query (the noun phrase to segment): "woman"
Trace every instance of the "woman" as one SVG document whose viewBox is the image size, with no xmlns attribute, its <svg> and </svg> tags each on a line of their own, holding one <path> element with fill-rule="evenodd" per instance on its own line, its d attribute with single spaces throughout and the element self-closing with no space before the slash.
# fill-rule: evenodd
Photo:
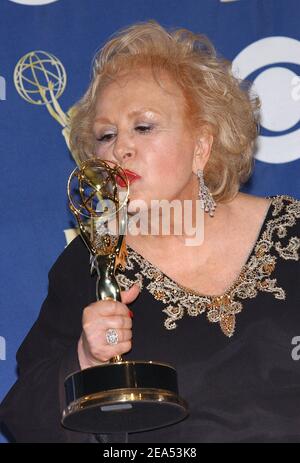
<svg viewBox="0 0 300 463">
<path fill-rule="evenodd" d="M 128 254 L 126 271 L 117 275 L 122 288 L 122 302 L 103 301 L 95 302 L 95 280 L 89 276 L 89 255 L 80 238 L 75 239 L 61 255 L 49 273 L 49 292 L 38 319 L 17 354 L 20 377 L 2 404 L 3 422 L 10 433 L 20 442 L 94 442 L 95 436 L 65 430 L 59 422 L 64 405 L 63 380 L 70 372 L 104 363 L 118 354 L 125 359 L 159 360 L 175 366 L 178 373 L 180 394 L 190 405 L 190 416 L 182 422 L 158 430 L 128 434 L 127 442 L 194 442 L 299 441 L 300 370 L 292 355 L 293 338 L 300 334 L 299 288 L 300 202 L 290 197 L 261 198 L 239 193 L 240 184 L 249 178 L 253 163 L 253 152 L 257 131 L 257 100 L 251 98 L 242 83 L 232 76 L 229 63 L 217 56 L 212 45 L 205 37 L 183 30 L 169 32 L 153 21 L 126 28 L 110 40 L 96 57 L 91 85 L 72 113 L 70 147 L 77 160 L 84 160 L 90 152 L 103 159 L 115 161 L 128 171 L 132 213 L 136 199 L 144 204 L 142 216 L 148 218 L 154 200 L 176 201 L 182 206 L 187 199 L 192 203 L 193 224 L 200 226 L 196 219 L 199 206 L 204 210 L 204 240 L 200 243 L 187 246 L 187 234 L 130 234 L 126 237 Z M 113 338 L 109 337 L 108 329 L 113 329 Z"/>
</svg>

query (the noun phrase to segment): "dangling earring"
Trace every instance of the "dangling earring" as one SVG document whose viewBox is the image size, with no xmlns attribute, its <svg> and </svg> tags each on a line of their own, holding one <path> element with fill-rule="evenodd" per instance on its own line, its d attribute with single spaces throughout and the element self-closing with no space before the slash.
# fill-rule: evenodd
<svg viewBox="0 0 300 463">
<path fill-rule="evenodd" d="M 197 175 L 199 182 L 199 193 L 200 205 L 202 209 L 206 212 L 208 212 L 211 217 L 213 217 L 217 205 L 213 198 L 213 197 L 208 188 L 205 184 L 204 179 L 203 171 L 200 169 L 197 170 Z"/>
</svg>

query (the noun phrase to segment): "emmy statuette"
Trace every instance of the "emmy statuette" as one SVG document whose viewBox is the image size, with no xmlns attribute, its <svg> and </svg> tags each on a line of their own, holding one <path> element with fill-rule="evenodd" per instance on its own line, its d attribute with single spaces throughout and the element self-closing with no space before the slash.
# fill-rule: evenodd
<svg viewBox="0 0 300 463">
<path fill-rule="evenodd" d="M 107 363 L 75 372 L 65 379 L 66 407 L 63 412 L 62 423 L 65 427 L 82 432 L 99 434 L 104 433 L 118 433 L 143 431 L 161 427 L 178 422 L 188 415 L 187 403 L 178 395 L 177 376 L 176 370 L 168 364 L 155 361 L 123 361 L 121 355 L 113 358 Z M 127 220 L 126 206 L 128 201 L 129 183 L 125 173 L 116 163 L 90 158 L 73 171 L 68 180 L 68 192 L 70 208 L 76 217 L 82 238 L 90 252 L 92 264 L 91 270 L 97 271 L 96 300 L 111 299 L 121 301 L 120 290 L 115 274 L 116 269 L 125 269 L 126 261 L 126 250 L 125 239 Z M 119 188 L 118 179 L 122 179 L 128 188 Z M 106 227 L 115 223 L 115 235 Z"/>
</svg>

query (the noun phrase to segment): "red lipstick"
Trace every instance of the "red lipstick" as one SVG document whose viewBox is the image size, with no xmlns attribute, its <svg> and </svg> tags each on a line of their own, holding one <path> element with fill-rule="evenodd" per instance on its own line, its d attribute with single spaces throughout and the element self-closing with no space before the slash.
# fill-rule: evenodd
<svg viewBox="0 0 300 463">
<path fill-rule="evenodd" d="M 134 183 L 132 182 L 138 179 L 141 178 L 138 174 L 127 169 L 124 169 L 124 171 L 128 180 L 129 184 Z M 126 183 L 124 181 L 120 176 L 116 176 L 116 180 L 117 184 L 121 187 L 126 187 Z"/>
</svg>

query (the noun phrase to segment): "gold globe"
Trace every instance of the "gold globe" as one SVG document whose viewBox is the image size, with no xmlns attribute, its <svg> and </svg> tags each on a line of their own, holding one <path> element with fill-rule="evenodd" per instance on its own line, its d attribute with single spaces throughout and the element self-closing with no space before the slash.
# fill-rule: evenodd
<svg viewBox="0 0 300 463">
<path fill-rule="evenodd" d="M 32 51 L 23 56 L 18 62 L 14 71 L 14 80 L 15 86 L 20 96 L 25 100 L 30 103 L 38 105 L 47 105 L 60 97 L 66 86 L 67 77 L 64 67 L 58 58 L 52 54 L 47 52 L 38 50 L 39 51 Z"/>
</svg>

